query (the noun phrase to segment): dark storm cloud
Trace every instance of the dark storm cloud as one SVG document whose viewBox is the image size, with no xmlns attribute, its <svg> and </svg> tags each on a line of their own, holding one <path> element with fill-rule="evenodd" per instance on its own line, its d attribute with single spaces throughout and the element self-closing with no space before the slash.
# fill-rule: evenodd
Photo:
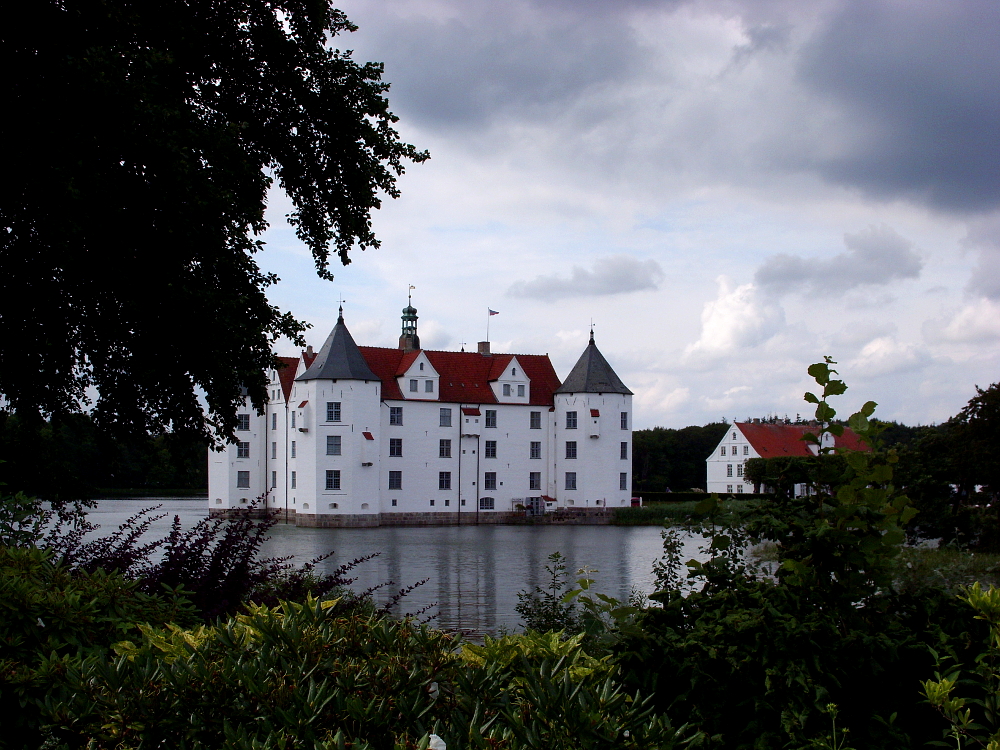
<svg viewBox="0 0 1000 750">
<path fill-rule="evenodd" d="M 568 279 L 554 275 L 537 277 L 533 280 L 516 282 L 506 292 L 511 297 L 532 298 L 550 302 L 569 297 L 614 295 L 643 290 L 656 290 L 663 279 L 665 274 L 655 260 L 641 261 L 629 256 L 621 255 L 595 260 L 593 272 L 574 265 Z"/>
<path fill-rule="evenodd" d="M 755 283 L 773 293 L 803 292 L 816 295 L 840 294 L 850 289 L 867 284 L 884 285 L 894 280 L 918 277 L 923 264 L 910 242 L 886 225 L 873 226 L 855 234 L 845 234 L 844 240 L 848 251 L 827 260 L 806 258 L 785 254 L 770 256 L 755 273 Z"/>
<path fill-rule="evenodd" d="M 557 110 L 595 84 L 628 79 L 637 55 L 630 29 L 622 21 L 620 12 L 597 13 L 594 8 L 566 4 L 500 3 L 483 4 L 470 2 L 461 6 L 463 14 L 441 19 L 429 15 L 403 18 L 388 13 L 366 21 L 367 32 L 378 36 L 378 53 L 386 64 L 387 78 L 393 82 L 390 98 L 395 109 L 422 124 L 440 128 L 474 129 L 505 115 L 530 119 L 532 112 Z"/>
<path fill-rule="evenodd" d="M 856 137 L 844 145 L 841 155 L 823 160 L 816 165 L 827 180 L 858 188 L 875 197 L 915 199 L 946 210 L 979 211 L 1000 205 L 1000 5 L 993 0 L 973 0 L 906 3 L 887 0 L 850 0 L 804 49 L 799 76 L 809 87 L 842 103 Z"/>
</svg>

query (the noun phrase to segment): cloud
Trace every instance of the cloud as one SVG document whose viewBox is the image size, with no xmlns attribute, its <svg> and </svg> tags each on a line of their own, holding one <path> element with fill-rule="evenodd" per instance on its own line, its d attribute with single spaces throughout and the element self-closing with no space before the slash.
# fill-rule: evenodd
<svg viewBox="0 0 1000 750">
<path fill-rule="evenodd" d="M 1000 303 L 989 299 L 979 299 L 963 307 L 952 315 L 926 321 L 923 327 L 924 338 L 931 343 L 985 343 L 1000 340 Z"/>
<path fill-rule="evenodd" d="M 573 267 L 568 279 L 554 275 L 537 277 L 533 280 L 516 282 L 508 288 L 507 293 L 511 297 L 532 298 L 550 302 L 570 297 L 614 295 L 644 290 L 656 290 L 664 278 L 664 272 L 655 260 L 642 261 L 629 256 L 619 255 L 596 260 L 592 272 L 578 266 Z"/>
<path fill-rule="evenodd" d="M 919 277 L 923 264 L 912 243 L 898 234 L 890 226 L 871 226 L 855 234 L 845 234 L 844 239 L 848 252 L 840 254 L 828 260 L 804 258 L 800 256 L 781 254 L 769 257 L 755 274 L 755 282 L 768 291 L 779 294 L 798 291 L 816 295 L 835 295 L 865 284 L 886 284 L 893 280 Z"/>
<path fill-rule="evenodd" d="M 930 356 L 921 348 L 913 344 L 902 343 L 889 335 L 872 340 L 864 346 L 857 357 L 851 360 L 842 371 L 851 375 L 856 374 L 862 376 L 873 377 L 921 368 L 930 362 Z"/>
<path fill-rule="evenodd" d="M 838 105 L 846 126 L 836 137 L 835 147 L 813 164 L 826 179 L 886 199 L 906 197 L 945 210 L 980 211 L 1000 206 L 1000 139 L 1000 91 L 995 84 L 1000 74 L 1000 7 L 992 0 L 972 0 L 899 4 L 894 0 L 848 0 L 837 5 L 836 10 L 803 49 L 798 74 L 805 86 Z"/>
<path fill-rule="evenodd" d="M 1000 213 L 995 213 L 990 216 L 980 218 L 969 223 L 967 235 L 961 242 L 962 247 L 979 251 L 979 259 L 966 290 L 975 295 L 981 295 L 993 300 L 1000 300 Z"/>
<path fill-rule="evenodd" d="M 753 284 L 747 284 L 735 287 L 729 277 L 721 276 L 717 278 L 719 289 L 717 299 L 706 303 L 702 315 L 702 331 L 700 339 L 686 348 L 684 358 L 689 360 L 704 357 L 712 358 L 729 354 L 739 349 L 751 348 L 760 345 L 775 335 L 784 325 L 783 309 L 772 301 L 761 298 Z"/>
</svg>

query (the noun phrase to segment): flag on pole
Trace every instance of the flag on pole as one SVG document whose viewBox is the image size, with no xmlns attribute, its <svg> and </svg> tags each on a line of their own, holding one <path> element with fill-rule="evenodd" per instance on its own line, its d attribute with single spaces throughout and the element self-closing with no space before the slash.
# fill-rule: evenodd
<svg viewBox="0 0 1000 750">
<path fill-rule="evenodd" d="M 490 316 L 491 316 L 499 314 L 499 311 L 495 311 L 491 309 L 488 308 L 489 317 Z"/>
</svg>

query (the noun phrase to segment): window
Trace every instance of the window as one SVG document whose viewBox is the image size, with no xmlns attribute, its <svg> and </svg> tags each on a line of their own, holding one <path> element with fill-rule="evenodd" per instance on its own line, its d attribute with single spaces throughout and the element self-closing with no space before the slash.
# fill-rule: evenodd
<svg viewBox="0 0 1000 750">
<path fill-rule="evenodd" d="M 628 412 L 620 412 L 620 425 L 621 429 L 626 430 L 628 429 Z"/>
<path fill-rule="evenodd" d="M 342 449 L 342 436 L 338 435 L 328 435 L 326 439 L 326 455 L 341 455 Z"/>
<path fill-rule="evenodd" d="M 291 458 L 295 458 L 297 453 L 296 443 L 297 442 L 293 440 L 291 443 L 290 452 L 290 456 Z"/>
<path fill-rule="evenodd" d="M 722 446 L 721 449 L 721 454 L 719 455 L 726 456 L 727 454 L 727 448 L 724 446 Z"/>
<path fill-rule="evenodd" d="M 237 458 L 250 458 L 250 442 L 237 442 Z"/>
<path fill-rule="evenodd" d="M 530 429 L 541 429 L 541 412 L 536 411 L 532 411 L 530 414 L 530 418 L 529 425 Z"/>
<path fill-rule="evenodd" d="M 391 438 L 389 442 L 389 457 L 402 457 L 402 438 Z"/>
<path fill-rule="evenodd" d="M 447 507 L 451 506 L 450 505 L 450 498 L 445 498 L 444 505 Z"/>
<path fill-rule="evenodd" d="M 435 504 L 435 499 L 431 498 L 429 502 L 430 506 L 434 506 Z"/>
<path fill-rule="evenodd" d="M 271 474 L 271 488 L 273 489 L 277 487 L 277 471 L 272 471 Z"/>
<path fill-rule="evenodd" d="M 326 479 L 325 490 L 341 490 L 341 474 L 340 470 L 326 470 Z"/>
<path fill-rule="evenodd" d="M 425 381 L 425 392 L 429 393 L 433 393 L 434 389 L 434 381 L 429 379 Z"/>
<path fill-rule="evenodd" d="M 485 428 L 497 428 L 497 410 L 485 410 Z"/>
<path fill-rule="evenodd" d="M 403 425 L 403 407 L 389 407 L 389 424 L 399 426 Z"/>
<path fill-rule="evenodd" d="M 397 507 L 398 502 L 396 498 L 392 498 L 394 499 L 391 499 L 391 506 L 393 507 Z"/>
<path fill-rule="evenodd" d="M 331 422 L 341 422 L 341 402 L 327 402 L 326 407 L 326 421 Z"/>
<path fill-rule="evenodd" d="M 484 477 L 484 490 L 496 490 L 497 486 L 497 476 L 496 472 L 485 472 Z"/>
<path fill-rule="evenodd" d="M 419 364 L 419 370 L 422 371 L 424 370 L 424 364 L 425 363 L 421 362 Z"/>
<path fill-rule="evenodd" d="M 741 462 L 741 464 L 737 464 L 737 475 L 738 477 L 742 477 L 744 472 L 744 466 Z"/>
<path fill-rule="evenodd" d="M 275 412 L 276 413 L 272 413 L 272 421 L 271 419 L 272 424 L 271 427 L 272 431 L 276 431 L 277 429 L 277 413 Z"/>
<path fill-rule="evenodd" d="M 748 456 L 749 454 L 749 446 L 744 444 L 743 449 L 743 455 Z"/>
<path fill-rule="evenodd" d="M 237 430 L 244 431 L 248 431 L 250 428 L 250 414 L 237 414 Z"/>
<path fill-rule="evenodd" d="M 297 485 L 297 475 L 296 471 L 291 471 L 290 476 L 290 489 L 296 489 Z"/>
<path fill-rule="evenodd" d="M 451 439 L 439 439 L 439 458 L 451 458 Z"/>
<path fill-rule="evenodd" d="M 565 490 L 577 490 L 576 472 L 565 472 Z"/>
<path fill-rule="evenodd" d="M 402 490 L 402 471 L 388 471 L 388 489 Z"/>
<path fill-rule="evenodd" d="M 728 493 L 732 493 L 733 491 L 733 485 L 727 485 L 727 491 Z"/>
<path fill-rule="evenodd" d="M 451 408 L 440 408 L 439 413 L 439 426 L 444 427 L 452 427 L 452 412 Z"/>
<path fill-rule="evenodd" d="M 732 477 L 733 475 L 733 465 L 731 464 L 727 464 L 727 477 Z"/>
<path fill-rule="evenodd" d="M 739 486 L 738 484 L 736 489 L 737 493 L 742 493 L 743 491 L 743 486 L 741 483 Z"/>
<path fill-rule="evenodd" d="M 497 456 L 497 441 L 491 440 L 487 440 L 485 443 L 485 447 L 484 458 L 490 458 L 495 459 Z"/>
<path fill-rule="evenodd" d="M 512 377 L 516 377 L 516 368 L 512 368 L 511 373 Z"/>
<path fill-rule="evenodd" d="M 529 490 L 541 490 L 541 472 L 529 472 Z"/>
<path fill-rule="evenodd" d="M 250 488 L 250 471 L 237 471 L 237 488 L 246 489 Z"/>
<path fill-rule="evenodd" d="M 732 435 L 732 439 L 735 441 L 737 439 L 737 435 L 736 432 L 733 432 Z"/>
<path fill-rule="evenodd" d="M 439 490 L 451 490 L 451 471 L 445 471 L 443 472 L 439 472 Z"/>
<path fill-rule="evenodd" d="M 541 459 L 541 441 L 535 441 L 530 443 L 530 459 Z"/>
<path fill-rule="evenodd" d="M 271 459 L 276 461 L 277 457 L 277 443 L 272 441 L 271 446 Z"/>
<path fill-rule="evenodd" d="M 517 396 L 520 397 L 524 397 L 525 395 L 525 387 L 522 383 L 517 386 Z"/>
<path fill-rule="evenodd" d="M 479 501 L 479 506 L 481 510 L 495 510 L 495 499 L 492 497 L 482 497 Z"/>
<path fill-rule="evenodd" d="M 627 472 L 620 472 L 620 481 L 619 483 L 621 491 L 626 491 L 628 488 L 628 476 Z"/>
<path fill-rule="evenodd" d="M 415 379 L 409 379 L 409 392 L 418 392 L 418 381 Z"/>
<path fill-rule="evenodd" d="M 628 460 L 628 442 L 624 441 L 620 443 L 620 460 Z"/>
<path fill-rule="evenodd" d="M 577 459 L 577 441 L 566 441 L 566 459 Z"/>
<path fill-rule="evenodd" d="M 296 428 L 296 412 L 293 410 L 291 413 L 291 428 L 294 429 Z"/>
<path fill-rule="evenodd" d="M 566 429 L 577 429 L 577 411 L 568 411 L 566 414 Z"/>
<path fill-rule="evenodd" d="M 511 396 L 511 388 L 510 384 L 503 384 L 502 391 L 503 389 L 503 395 L 507 397 Z"/>
</svg>

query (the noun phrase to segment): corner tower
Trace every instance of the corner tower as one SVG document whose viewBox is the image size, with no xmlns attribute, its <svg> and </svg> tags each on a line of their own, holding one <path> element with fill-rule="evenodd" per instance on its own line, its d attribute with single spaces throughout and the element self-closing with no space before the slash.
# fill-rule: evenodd
<svg viewBox="0 0 1000 750">
<path fill-rule="evenodd" d="M 337 322 L 318 354 L 302 375 L 295 379 L 291 401 L 291 433 L 294 439 L 289 459 L 289 491 L 296 509 L 296 524 L 302 526 L 376 526 L 379 521 L 378 491 L 379 464 L 378 445 L 380 427 L 381 381 L 368 365 L 346 326 L 341 308 Z"/>
<path fill-rule="evenodd" d="M 631 496 L 632 436 L 631 392 L 623 383 L 597 347 L 592 329 L 588 346 L 554 396 L 555 421 L 556 495 L 565 507 L 621 507 L 629 505 Z"/>
</svg>

